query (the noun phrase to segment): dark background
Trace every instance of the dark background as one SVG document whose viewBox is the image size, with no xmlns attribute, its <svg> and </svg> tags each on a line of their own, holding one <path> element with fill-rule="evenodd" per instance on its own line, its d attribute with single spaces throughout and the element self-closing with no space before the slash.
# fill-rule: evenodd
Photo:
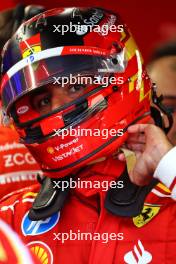
<svg viewBox="0 0 176 264">
<path fill-rule="evenodd" d="M 0 10 L 13 7 L 20 2 L 27 4 L 37 4 L 44 5 L 48 8 L 52 8 L 62 6 L 98 6 L 113 10 L 119 12 L 123 18 L 130 28 L 135 37 L 137 43 L 143 55 L 146 62 L 147 62 L 153 48 L 159 44 L 172 39 L 176 39 L 176 0 L 101 0 L 82 0 L 84 1 L 76 0 L 47 0 L 43 1 L 39 0 L 35 0 L 31 1 L 27 0 L 20 1 L 16 0 L 1 0 L 0 6 Z"/>
</svg>

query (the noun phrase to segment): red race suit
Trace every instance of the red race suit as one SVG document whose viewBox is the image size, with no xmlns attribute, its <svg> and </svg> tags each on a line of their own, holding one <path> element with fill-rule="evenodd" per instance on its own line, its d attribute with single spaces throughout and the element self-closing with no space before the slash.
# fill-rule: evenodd
<svg viewBox="0 0 176 264">
<path fill-rule="evenodd" d="M 17 134 L 14 129 L 6 127 L 0 126 L 0 198 L 7 194 L 11 192 L 27 186 L 31 185 L 35 183 L 37 174 L 41 174 L 39 166 L 34 159 L 27 149 L 23 144 L 19 143 L 19 138 Z"/>
<path fill-rule="evenodd" d="M 0 264 L 12 264 L 10 263 L 17 264 L 41 264 L 35 255 L 31 255 L 31 252 L 24 245 L 17 235 L 6 223 L 1 220 L 0 221 Z"/>
<path fill-rule="evenodd" d="M 142 211 L 136 217 L 125 217 L 114 215 L 107 210 L 104 205 L 105 198 L 107 193 L 103 187 L 102 181 L 109 181 L 117 180 L 125 168 L 125 164 L 112 158 L 109 158 L 105 161 L 101 162 L 85 167 L 79 174 L 80 181 L 88 181 L 95 184 L 91 186 L 78 187 L 70 189 L 69 194 L 63 207 L 60 211 L 45 219 L 37 221 L 31 221 L 28 216 L 28 213 L 40 188 L 39 184 L 34 185 L 19 191 L 1 202 L 0 210 L 0 217 L 4 219 L 19 235 L 23 241 L 40 259 L 41 263 L 56 264 L 60 263 L 69 264 L 121 264 L 125 263 L 132 264 L 140 263 L 145 264 L 149 263 L 158 264 L 171 264 L 175 263 L 176 255 L 176 206 L 175 202 L 171 197 L 171 192 L 162 183 L 157 183 L 146 196 Z M 47 262 L 42 262 L 41 258 L 45 255 Z M 102 186 L 97 186 L 99 181 Z"/>
</svg>

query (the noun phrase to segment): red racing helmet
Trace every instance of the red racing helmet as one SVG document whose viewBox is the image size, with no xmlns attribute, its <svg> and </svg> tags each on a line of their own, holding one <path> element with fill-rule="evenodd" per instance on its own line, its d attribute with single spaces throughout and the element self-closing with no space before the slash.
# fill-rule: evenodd
<svg viewBox="0 0 176 264">
<path fill-rule="evenodd" d="M 144 68 L 142 58 L 133 38 L 126 24 L 124 24 L 118 14 L 98 8 L 61 8 L 47 11 L 36 16 L 21 25 L 15 34 L 6 44 L 3 51 L 3 58 L 1 91 L 3 106 L 4 120 L 10 115 L 21 139 L 40 165 L 46 176 L 55 178 L 63 177 L 96 159 L 110 155 L 122 145 L 127 138 L 127 129 L 129 125 L 138 122 L 146 122 L 150 115 L 151 82 Z M 51 97 L 56 103 L 51 107 Z M 42 111 L 38 106 L 43 107 L 47 111 Z"/>
</svg>

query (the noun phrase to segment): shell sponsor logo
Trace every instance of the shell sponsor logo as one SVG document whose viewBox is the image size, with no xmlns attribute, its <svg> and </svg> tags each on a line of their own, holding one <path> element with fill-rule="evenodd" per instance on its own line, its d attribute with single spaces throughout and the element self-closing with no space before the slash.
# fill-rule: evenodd
<svg viewBox="0 0 176 264">
<path fill-rule="evenodd" d="M 36 241 L 32 242 L 28 244 L 27 245 L 30 250 L 36 255 L 41 263 L 42 264 L 53 264 L 53 254 L 51 250 L 48 245 L 43 242 L 39 241 Z"/>
<path fill-rule="evenodd" d="M 47 151 L 49 154 L 53 154 L 54 152 L 54 148 L 53 147 L 49 147 L 48 146 Z"/>
</svg>

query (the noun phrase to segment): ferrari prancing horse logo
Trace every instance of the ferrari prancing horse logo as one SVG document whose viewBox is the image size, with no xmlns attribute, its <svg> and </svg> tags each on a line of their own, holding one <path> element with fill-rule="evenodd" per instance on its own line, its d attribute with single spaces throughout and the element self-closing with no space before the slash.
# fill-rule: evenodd
<svg viewBox="0 0 176 264">
<path fill-rule="evenodd" d="M 160 207 L 155 205 L 144 205 L 142 212 L 137 216 L 133 218 L 133 221 L 134 225 L 138 227 L 139 228 L 143 226 L 153 219 L 153 217 L 155 217 L 158 213 L 160 209 Z"/>
</svg>

